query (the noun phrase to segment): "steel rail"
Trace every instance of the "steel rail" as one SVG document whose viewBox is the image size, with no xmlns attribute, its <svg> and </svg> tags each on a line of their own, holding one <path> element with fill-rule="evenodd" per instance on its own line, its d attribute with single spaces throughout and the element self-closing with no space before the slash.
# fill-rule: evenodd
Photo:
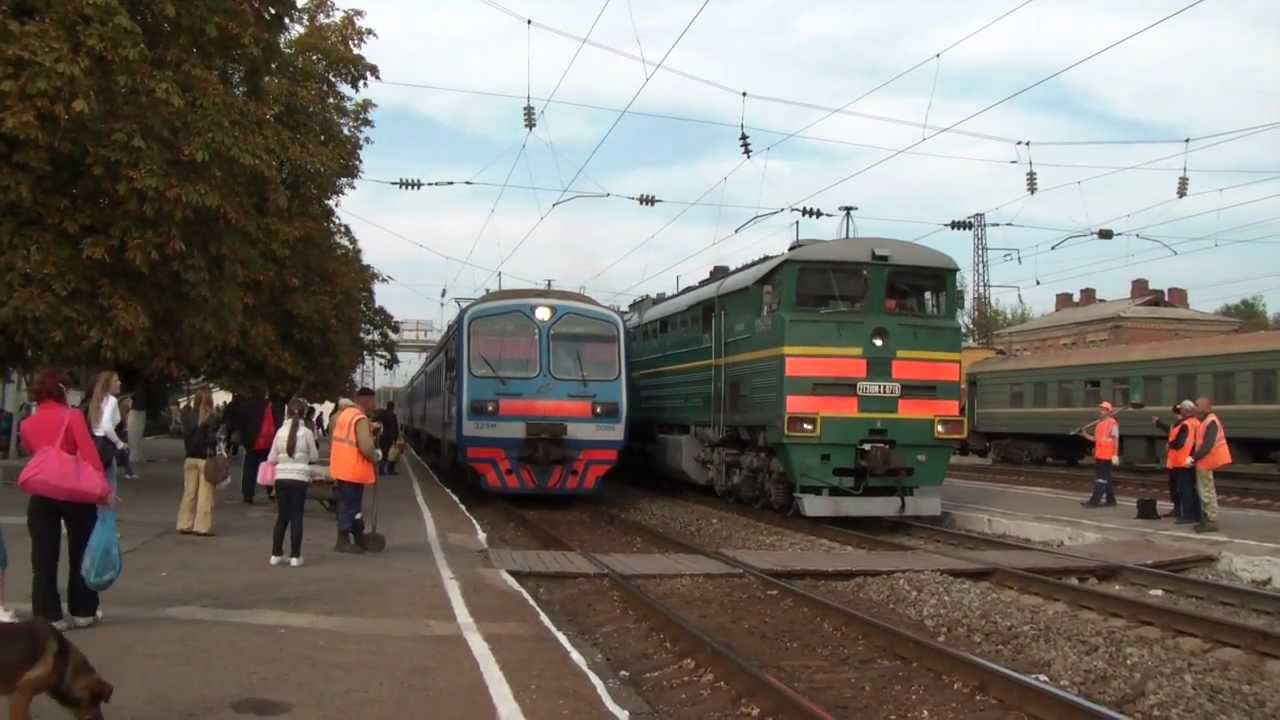
<svg viewBox="0 0 1280 720">
<path fill-rule="evenodd" d="M 820 612 L 828 612 L 852 622 L 872 640 L 894 654 L 943 674 L 955 675 L 979 687 L 988 694 L 1016 708 L 1042 718 L 1121 718 L 1125 716 L 1103 706 L 977 656 L 949 647 L 920 634 L 892 625 L 853 608 L 828 599 L 773 576 L 755 566 L 720 552 L 706 549 L 678 535 L 605 511 L 612 523 L 681 547 L 688 552 L 705 556 L 740 570 L 746 575 L 785 591 Z"/>
<path fill-rule="evenodd" d="M 609 566 L 593 553 L 582 551 L 566 541 L 554 531 L 513 507 L 508 501 L 502 500 L 495 504 L 508 516 L 540 538 L 544 543 L 579 553 L 617 587 L 671 639 L 687 653 L 711 668 L 723 679 L 730 679 L 742 695 L 751 697 L 766 712 L 778 713 L 787 718 L 807 718 L 815 720 L 835 720 L 835 716 L 771 673 L 746 659 L 699 628 L 668 605 L 645 591 Z"/>
</svg>

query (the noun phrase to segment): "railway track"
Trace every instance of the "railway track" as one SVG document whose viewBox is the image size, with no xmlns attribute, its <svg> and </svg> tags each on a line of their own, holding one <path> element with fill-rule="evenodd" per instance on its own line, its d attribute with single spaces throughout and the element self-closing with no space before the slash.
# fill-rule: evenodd
<svg viewBox="0 0 1280 720">
<path fill-rule="evenodd" d="M 1060 467 L 962 464 L 952 463 L 946 475 L 951 478 L 1012 485 L 1067 489 L 1087 494 L 1093 474 L 1086 468 L 1075 469 Z M 1265 509 L 1280 508 L 1280 476 L 1268 476 L 1264 474 L 1247 474 L 1229 475 L 1214 473 L 1219 503 L 1227 506 Z M 1166 498 L 1168 490 L 1167 476 L 1161 472 L 1152 471 L 1148 473 L 1127 470 L 1114 473 L 1114 479 L 1118 488 L 1138 488 L 1154 497 Z"/>
<path fill-rule="evenodd" d="M 502 501 L 496 505 L 549 546 L 578 552 L 593 563 L 604 576 L 689 653 L 711 667 L 762 708 L 783 717 L 830 718 L 862 714 L 857 703 L 868 701 L 855 695 L 869 682 L 885 682 L 875 697 L 893 685 L 894 678 L 920 679 L 916 664 L 945 677 L 959 678 L 1004 703 L 1004 714 L 1052 718 L 1122 717 L 1109 709 L 1025 675 L 935 641 L 921 633 L 825 598 L 721 553 L 698 546 L 681 537 L 620 516 L 599 506 L 576 508 L 574 514 L 532 512 Z M 724 582 L 725 598 L 737 618 L 698 613 L 698 604 L 689 602 L 685 589 L 624 577 L 602 562 L 582 540 L 589 535 L 610 537 L 609 543 L 634 550 L 648 544 L 648 549 L 696 554 L 736 568 L 741 574 L 725 581 L 699 577 L 698 584 Z M 826 648 L 831 654 L 814 653 L 813 638 L 848 631 L 847 647 Z M 784 641 L 760 643 L 762 627 L 805 627 L 811 632 L 787 634 Z M 580 524 L 599 524 L 597 532 L 584 534 Z M 960 717 L 975 709 L 968 700 Z M 934 685 L 955 693 L 954 684 Z M 926 693 L 925 702 L 940 702 Z M 753 597 L 762 599 L 758 604 L 746 600 Z"/>
<path fill-rule="evenodd" d="M 1167 602 L 1157 602 L 1011 567 L 997 567 L 985 577 L 988 581 L 1016 590 L 1119 617 L 1280 659 L 1280 602 L 1280 594 L 1196 578 L 1136 565 L 1103 562 L 1093 575 L 1213 603 L 1258 613 L 1262 622 L 1243 622 L 1211 611 L 1183 608 Z M 904 520 L 886 521 L 901 531 L 898 535 L 876 534 L 806 518 L 788 517 L 724 502 L 716 498 L 690 493 L 679 500 L 734 513 L 764 523 L 855 547 L 906 551 L 922 549 L 959 560 L 976 561 L 970 549 L 1032 550 L 1084 561 L 1099 562 L 1099 558 Z M 926 546 L 903 538 L 903 534 L 928 541 Z"/>
</svg>

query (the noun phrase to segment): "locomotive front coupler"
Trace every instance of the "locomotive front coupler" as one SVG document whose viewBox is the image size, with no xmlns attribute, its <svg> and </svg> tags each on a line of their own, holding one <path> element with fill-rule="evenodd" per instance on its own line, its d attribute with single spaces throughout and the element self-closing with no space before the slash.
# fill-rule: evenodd
<svg viewBox="0 0 1280 720">
<path fill-rule="evenodd" d="M 565 461 L 564 438 L 567 433 L 567 426 L 563 423 L 539 423 L 531 422 L 526 424 L 526 438 L 519 459 L 526 464 L 545 465 L 561 464 Z"/>
</svg>

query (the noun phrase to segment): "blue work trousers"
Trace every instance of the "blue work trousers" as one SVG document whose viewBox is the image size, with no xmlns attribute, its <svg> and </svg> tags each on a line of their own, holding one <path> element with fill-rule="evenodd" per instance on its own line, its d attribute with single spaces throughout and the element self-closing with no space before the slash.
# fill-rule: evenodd
<svg viewBox="0 0 1280 720">
<path fill-rule="evenodd" d="M 335 485 L 338 507 L 337 515 L 338 531 L 343 533 L 350 532 L 360 536 L 364 531 L 364 525 L 362 517 L 362 507 L 365 484 L 352 483 L 336 479 Z"/>
</svg>

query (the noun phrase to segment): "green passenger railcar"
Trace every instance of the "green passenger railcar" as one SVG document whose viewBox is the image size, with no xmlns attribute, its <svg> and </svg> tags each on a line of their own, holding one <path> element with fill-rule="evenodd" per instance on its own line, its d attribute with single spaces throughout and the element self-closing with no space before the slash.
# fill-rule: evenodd
<svg viewBox="0 0 1280 720">
<path fill-rule="evenodd" d="M 941 485 L 954 447 L 967 431 L 960 410 L 960 343 L 955 262 L 945 254 L 914 243 L 880 238 L 798 241 L 784 254 L 761 258 L 735 270 L 717 266 L 708 279 L 676 295 L 636 301 L 627 314 L 632 443 L 653 464 L 689 482 L 713 486 L 722 497 L 816 516 L 938 515 L 941 510 Z"/>
<path fill-rule="evenodd" d="M 1171 423 L 1171 406 L 1184 399 L 1210 396 L 1225 426 L 1235 464 L 1280 460 L 1280 330 L 1010 357 L 996 357 L 976 363 L 968 370 L 970 448 L 979 452 L 988 448 L 996 461 L 1041 463 L 1051 459 L 1074 463 L 1086 458 L 1091 449 L 1083 439 L 1069 435 L 1072 429 L 1096 418 L 1096 406 L 1105 399 L 1117 407 L 1139 402 L 1144 408 L 1119 414 L 1122 459 L 1130 463 L 1158 463 L 1163 461 L 1166 436 L 1150 420 L 1155 415 Z"/>
</svg>

